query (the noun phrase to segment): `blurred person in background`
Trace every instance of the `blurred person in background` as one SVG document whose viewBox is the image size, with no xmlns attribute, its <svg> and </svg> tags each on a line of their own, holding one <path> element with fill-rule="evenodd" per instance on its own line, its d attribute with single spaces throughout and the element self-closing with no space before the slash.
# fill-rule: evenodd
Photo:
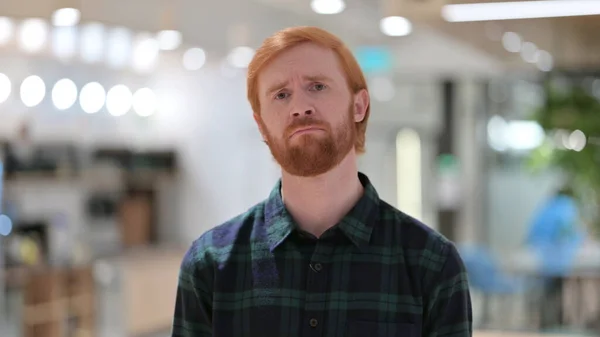
<svg viewBox="0 0 600 337">
<path fill-rule="evenodd" d="M 248 97 L 259 129 L 274 158 L 281 166 L 282 176 L 267 199 L 240 215 L 206 232 L 191 245 L 181 265 L 172 332 L 173 337 L 230 336 L 365 336 L 369 335 L 428 336 L 472 336 L 471 302 L 465 269 L 454 245 L 441 235 L 381 200 L 367 176 L 357 171 L 357 155 L 365 151 L 365 135 L 370 108 L 370 100 L 364 76 L 350 50 L 334 35 L 315 27 L 296 27 L 283 30 L 266 39 L 255 55 L 248 69 Z"/>
<path fill-rule="evenodd" d="M 543 279 L 543 283 L 541 307 L 541 327 L 546 328 L 559 324 L 562 320 L 563 281 L 570 271 L 574 263 L 576 256 L 584 241 L 585 236 L 581 224 L 578 207 L 570 184 L 565 184 L 552 196 L 543 203 L 535 215 L 527 236 L 526 244 L 534 253 L 539 264 L 539 270 Z"/>
<path fill-rule="evenodd" d="M 37 149 L 31 138 L 30 127 L 29 122 L 25 121 L 20 124 L 18 131 L 17 136 L 14 140 L 4 143 L 2 154 L 3 159 L 5 163 L 5 169 L 7 174 L 10 175 L 18 171 L 24 171 L 30 169 L 34 164 Z"/>
</svg>

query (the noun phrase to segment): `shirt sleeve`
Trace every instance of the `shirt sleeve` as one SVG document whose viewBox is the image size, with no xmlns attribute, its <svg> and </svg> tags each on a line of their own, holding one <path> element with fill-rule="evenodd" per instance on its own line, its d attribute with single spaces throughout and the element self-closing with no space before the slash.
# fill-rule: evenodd
<svg viewBox="0 0 600 337">
<path fill-rule="evenodd" d="M 427 302 L 426 314 L 424 318 L 423 333 L 423 337 L 445 337 L 449 336 L 456 337 L 472 337 L 472 307 L 466 270 L 456 248 L 451 244 L 445 245 L 446 257 L 441 269 L 429 288 L 428 294 L 426 294 Z"/>
<path fill-rule="evenodd" d="M 207 257 L 208 255 L 205 246 L 203 242 L 205 238 L 200 238 L 192 244 L 192 246 L 185 255 L 181 264 L 178 280 L 176 295 L 174 316 L 171 337 L 208 337 L 212 336 L 212 288 L 211 280 L 212 264 Z"/>
</svg>

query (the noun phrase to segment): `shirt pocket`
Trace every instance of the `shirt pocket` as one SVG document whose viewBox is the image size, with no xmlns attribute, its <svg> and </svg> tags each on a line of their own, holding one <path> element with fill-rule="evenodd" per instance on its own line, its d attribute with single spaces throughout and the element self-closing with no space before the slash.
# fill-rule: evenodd
<svg viewBox="0 0 600 337">
<path fill-rule="evenodd" d="M 348 325 L 348 332 L 346 335 L 349 337 L 417 337 L 417 330 L 415 325 L 410 323 L 381 322 L 361 321 L 351 321 Z"/>
</svg>

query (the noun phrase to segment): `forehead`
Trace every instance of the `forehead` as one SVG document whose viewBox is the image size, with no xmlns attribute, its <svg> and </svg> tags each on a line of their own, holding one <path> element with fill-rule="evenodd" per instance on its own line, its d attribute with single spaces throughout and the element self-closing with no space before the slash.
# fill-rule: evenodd
<svg viewBox="0 0 600 337">
<path fill-rule="evenodd" d="M 329 78 L 335 81 L 345 81 L 345 76 L 337 56 L 333 50 L 311 43 L 304 43 L 283 52 L 270 62 L 261 72 L 259 79 L 260 92 L 264 92 L 268 86 L 274 83 L 293 80 L 297 78 L 317 76 L 321 76 Z"/>
</svg>

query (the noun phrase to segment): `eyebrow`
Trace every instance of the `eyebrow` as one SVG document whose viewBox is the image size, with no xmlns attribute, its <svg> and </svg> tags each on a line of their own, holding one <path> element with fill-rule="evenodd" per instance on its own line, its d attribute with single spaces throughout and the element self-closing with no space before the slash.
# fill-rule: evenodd
<svg viewBox="0 0 600 337">
<path fill-rule="evenodd" d="M 332 81 L 330 77 L 320 74 L 316 75 L 304 76 L 303 79 L 308 81 L 311 82 L 330 82 Z M 285 80 L 287 81 L 282 81 L 275 84 L 269 87 L 269 88 L 266 92 L 267 97 L 268 96 L 280 90 L 285 87 L 289 84 L 289 81 Z"/>
</svg>

